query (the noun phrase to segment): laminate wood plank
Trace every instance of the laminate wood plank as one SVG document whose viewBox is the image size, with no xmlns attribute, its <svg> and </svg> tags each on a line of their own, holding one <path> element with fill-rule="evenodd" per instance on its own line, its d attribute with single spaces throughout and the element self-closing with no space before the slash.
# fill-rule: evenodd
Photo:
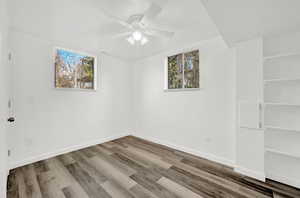
<svg viewBox="0 0 300 198">
<path fill-rule="evenodd" d="M 185 187 L 195 193 L 205 198 L 222 197 L 242 197 L 244 196 L 240 196 L 234 192 L 233 193 L 229 193 L 223 189 L 199 179 L 195 180 L 194 175 L 189 175 L 189 173 L 181 173 L 181 171 L 178 171 L 172 167 L 170 169 L 166 170 L 155 168 L 155 170 L 159 172 L 165 177 Z"/>
<path fill-rule="evenodd" d="M 123 149 L 122 149 L 119 147 L 115 148 L 117 147 L 110 148 L 116 153 L 118 153 L 128 157 L 141 164 L 145 167 L 159 166 L 160 167 L 167 169 L 171 167 L 172 165 L 167 162 L 162 160 L 159 156 L 156 156 L 150 152 L 140 149 L 137 147 L 135 147 L 127 145 L 127 148 Z"/>
<path fill-rule="evenodd" d="M 136 198 L 130 193 L 131 192 L 127 190 L 123 188 L 123 187 L 112 181 L 106 181 L 106 182 L 102 184 L 102 187 L 114 198 Z"/>
<path fill-rule="evenodd" d="M 296 188 L 286 185 L 282 184 L 282 183 L 270 180 L 267 179 L 268 184 L 269 185 L 265 187 L 269 188 L 268 187 L 278 194 L 280 194 L 292 197 L 295 196 L 300 198 L 300 190 Z M 259 182 L 259 185 L 265 185 L 264 183 L 262 184 L 262 182 Z M 253 180 L 250 178 L 248 178 L 248 180 Z"/>
<path fill-rule="evenodd" d="M 185 159 L 184 158 L 181 162 L 191 167 L 204 171 L 208 173 L 216 176 L 225 180 L 228 180 L 228 182 L 232 182 L 238 185 L 243 189 L 243 187 L 250 190 L 258 191 L 258 192 L 270 197 L 271 195 L 272 197 L 272 191 L 264 186 L 260 185 L 256 185 L 255 183 L 245 180 L 245 177 L 239 174 L 234 172 L 235 171 L 228 169 L 225 165 L 225 167 L 221 166 L 218 164 L 213 165 L 212 162 L 207 160 L 203 163 L 202 160 L 204 159 L 197 159 L 200 161 L 196 162 L 191 160 Z"/>
<path fill-rule="evenodd" d="M 108 162 L 96 156 L 92 158 L 90 158 L 91 163 L 94 167 L 96 169 L 102 173 L 109 179 L 118 183 L 124 188 L 128 190 L 129 189 L 135 185 L 136 185 L 136 182 L 135 182 L 130 178 L 119 170 L 113 166 Z"/>
<path fill-rule="evenodd" d="M 196 182 L 198 184 L 200 183 L 205 184 L 206 188 L 208 183 L 210 188 L 207 188 L 207 192 L 209 192 L 213 194 L 214 196 L 227 197 L 255 197 L 268 198 L 265 195 L 256 193 L 250 192 L 249 191 L 245 194 L 240 191 L 237 191 L 237 189 L 229 188 L 228 188 L 225 186 L 216 182 L 211 182 L 213 181 L 206 179 L 208 178 L 201 177 L 195 174 L 189 172 L 181 167 L 180 168 L 175 166 L 174 166 L 170 168 L 170 170 L 177 173 L 178 174 L 184 175 L 191 179 L 191 180 Z M 204 186 L 203 184 L 202 189 Z"/>
<path fill-rule="evenodd" d="M 125 148 L 127 148 L 126 142 L 125 145 L 122 140 L 123 140 L 129 137 L 128 135 L 127 137 L 125 137 L 114 140 L 110 141 L 113 143 L 116 143 L 122 147 Z"/>
<path fill-rule="evenodd" d="M 37 181 L 40 188 L 41 193 L 43 198 L 65 198 L 64 194 L 63 193 L 60 188 L 59 181 L 58 181 L 54 171 L 51 171 L 46 161 L 41 161 L 32 165 L 34 165 L 34 170 L 37 177 Z"/>
<path fill-rule="evenodd" d="M 111 198 L 111 196 L 98 184 L 97 184 L 95 180 L 76 163 L 74 163 L 66 166 L 69 171 L 71 174 L 83 188 L 90 198 L 97 198 L 101 197 L 106 198 Z"/>
<path fill-rule="evenodd" d="M 114 153 L 105 147 L 106 146 L 101 145 L 97 145 L 98 150 L 99 149 L 104 153 L 108 155 L 112 155 Z"/>
<path fill-rule="evenodd" d="M 127 148 L 119 144 L 117 144 L 114 142 L 107 142 L 100 145 L 104 146 L 106 148 L 111 148 L 121 146 L 123 150 L 124 147 L 125 148 Z"/>
<path fill-rule="evenodd" d="M 86 156 L 89 158 L 96 156 L 96 153 L 90 148 L 87 148 L 79 150 L 81 152 Z"/>
<path fill-rule="evenodd" d="M 77 197 L 75 193 L 71 188 L 67 187 L 63 188 L 62 190 L 65 197 L 66 198 L 73 198 Z"/>
<path fill-rule="evenodd" d="M 27 192 L 26 188 L 25 181 L 23 173 L 22 168 L 19 168 L 15 170 L 14 171 L 16 175 L 15 177 L 16 181 L 16 184 L 14 185 L 17 185 L 18 191 L 18 197 L 23 198 L 28 198 L 27 195 L 26 190 Z M 8 193 L 8 198 L 10 198 Z"/>
<path fill-rule="evenodd" d="M 33 164 L 36 171 L 36 172 L 41 173 L 49 171 L 49 168 L 45 162 L 46 161 L 41 161 L 37 162 Z"/>
<path fill-rule="evenodd" d="M 53 158 L 46 160 L 46 163 L 50 170 L 52 175 L 54 175 L 55 179 L 56 179 L 59 181 L 58 184 L 60 189 L 62 189 L 66 187 L 71 186 L 75 181 L 71 174 L 69 172 L 64 165 L 60 162 L 59 158 Z"/>
<path fill-rule="evenodd" d="M 162 176 L 158 173 L 152 170 L 153 169 L 148 169 L 140 165 L 134 161 L 133 161 L 122 155 L 118 153 L 116 153 L 111 156 L 113 157 L 121 162 L 121 163 L 126 164 L 126 165 L 131 167 L 137 171 L 135 172 L 141 173 L 139 174 L 144 174 L 144 177 L 150 178 L 151 180 L 155 181 L 159 180 Z"/>
<path fill-rule="evenodd" d="M 211 161 L 204 158 L 199 157 L 192 154 L 187 153 L 182 151 L 177 150 L 173 152 L 176 154 L 182 157 L 182 160 L 188 160 L 194 163 L 200 165 L 198 166 L 211 167 L 216 170 L 227 171 L 233 171 L 233 168 L 226 165 Z"/>
<path fill-rule="evenodd" d="M 78 151 L 79 152 L 75 152 L 71 153 L 71 154 L 73 158 L 81 168 L 87 172 L 90 176 L 94 178 L 94 179 L 99 185 L 107 181 L 107 178 L 99 171 L 93 166 L 91 164 L 89 161 L 82 153 Z"/>
<path fill-rule="evenodd" d="M 103 153 L 103 150 L 99 147 L 94 147 L 94 152 L 97 153 L 96 156 L 109 163 L 117 169 L 126 175 L 129 176 L 136 173 L 136 171 L 132 168 L 131 167 L 126 165 L 126 164 L 121 163 L 110 155 L 107 155 L 105 151 Z"/>
<path fill-rule="evenodd" d="M 57 157 L 61 162 L 64 166 L 66 166 L 72 164 L 76 162 L 72 157 L 72 155 L 71 155 L 72 153 L 69 154 L 67 154 L 61 155 Z"/>
<path fill-rule="evenodd" d="M 59 187 L 58 182 L 56 179 L 55 175 L 50 171 L 46 172 L 45 172 L 38 175 L 37 178 L 41 190 L 42 196 L 44 198 L 65 198 L 65 197 Z"/>
<path fill-rule="evenodd" d="M 122 139 L 121 139 L 118 141 L 126 142 L 132 146 L 137 147 L 144 150 L 154 154 L 163 158 L 167 156 L 179 160 L 184 159 L 180 156 L 175 154 L 175 150 L 173 150 L 164 146 L 154 143 L 149 142 L 138 138 L 134 138 L 130 136 L 129 137 Z"/>
<path fill-rule="evenodd" d="M 80 195 L 81 198 L 86 198 L 88 197 L 84 190 L 79 184 L 76 179 L 72 176 L 66 167 L 61 163 L 59 158 L 53 158 L 45 161 L 50 169 L 50 175 L 53 175 L 56 181 L 55 184 L 56 185 L 58 189 L 63 189 L 67 187 L 72 187 L 76 194 Z"/>
<path fill-rule="evenodd" d="M 167 169 L 172 166 L 165 161 L 164 162 L 160 156 L 156 155 L 149 151 L 141 148 L 135 145 L 130 145 L 128 144 L 122 143 L 126 145 L 126 147 L 127 148 L 123 149 L 120 147 L 118 142 L 116 142 L 117 146 L 118 149 L 123 151 L 127 153 L 129 153 L 133 156 L 137 157 L 139 160 L 140 161 L 144 162 L 144 165 L 147 166 L 155 165 L 156 162 L 157 164 L 157 165 L 163 168 Z"/>
<path fill-rule="evenodd" d="M 134 143 L 131 145 L 135 145 L 135 143 L 141 143 L 139 144 L 149 145 L 150 147 L 159 149 L 167 151 L 171 153 L 175 153 L 173 152 L 177 150 L 175 150 L 167 146 L 166 146 L 152 142 L 138 137 L 132 136 L 126 136 L 128 137 L 121 138 L 115 141 L 130 142 Z"/>
<path fill-rule="evenodd" d="M 37 176 L 35 170 L 34 171 L 34 166 L 33 164 L 22 167 L 21 169 L 23 173 L 26 189 L 26 191 L 27 197 L 34 198 L 42 198 L 42 193 L 41 195 L 40 187 L 37 180 Z"/>
<path fill-rule="evenodd" d="M 175 182 L 164 177 L 162 177 L 157 183 L 161 185 L 167 189 L 180 197 L 197 198 L 203 198 L 203 197 L 180 185 Z"/>
<path fill-rule="evenodd" d="M 234 182 L 230 180 L 224 179 L 223 177 L 219 177 L 214 174 L 198 169 L 192 166 L 189 166 L 181 162 L 175 161 L 170 161 L 173 165 L 175 167 L 183 169 L 188 172 L 195 175 L 200 177 L 208 182 L 213 183 L 216 185 L 221 186 L 221 187 L 238 193 L 242 196 L 251 198 L 252 197 L 259 197 L 264 198 L 271 197 L 272 193 L 266 195 L 263 193 L 258 192 L 250 188 L 245 187 Z"/>
<path fill-rule="evenodd" d="M 68 186 L 70 187 L 63 188 L 62 191 L 65 197 L 66 198 L 90 198 L 83 190 L 79 192 L 78 189 L 78 187 L 72 186 Z M 83 192 L 85 193 L 82 193 Z"/>
<path fill-rule="evenodd" d="M 138 173 L 131 176 L 129 177 L 131 178 L 137 183 L 143 187 L 150 191 L 157 196 L 163 198 L 178 198 L 180 197 L 171 192 L 167 189 L 161 185 L 155 182 L 156 181 L 152 181 L 149 179 L 144 177 Z"/>
<path fill-rule="evenodd" d="M 273 193 L 273 197 L 276 198 L 292 198 L 289 196 L 287 196 L 276 193 Z"/>
<path fill-rule="evenodd" d="M 152 162 L 150 163 L 163 168 L 166 169 L 170 168 L 172 165 L 170 163 L 163 161 L 160 157 L 149 152 L 141 149 L 129 146 L 128 146 L 126 150 L 146 161 Z"/>
<path fill-rule="evenodd" d="M 130 189 L 130 193 L 131 191 L 132 193 L 135 197 L 136 198 L 160 198 L 158 197 L 154 194 L 141 186 L 138 184 L 136 185 Z"/>
<path fill-rule="evenodd" d="M 96 197 L 137 198 L 172 198 L 176 197 L 189 198 L 266 198 L 270 197 L 281 198 L 300 198 L 300 189 L 295 188 L 270 180 L 262 182 L 235 172 L 232 167 L 222 165 L 187 153 L 131 136 L 76 151 L 45 160 L 12 170 L 9 177 L 7 196 L 9 198 L 30 198 L 34 197 L 49 198 L 92 198 Z"/>
<path fill-rule="evenodd" d="M 117 148 L 119 147 L 112 147 L 111 150 L 112 151 L 115 153 L 117 153 L 124 156 L 129 159 L 130 159 L 140 165 L 146 168 L 152 166 L 152 163 L 139 157 L 140 156 L 137 156 L 132 153 L 127 151 L 128 150 Z"/>
<path fill-rule="evenodd" d="M 66 187 L 62 189 L 63 195 L 64 193 L 65 198 L 90 198 L 85 191 L 82 190 L 78 191 L 78 188 L 80 187 L 74 186 L 68 186 L 70 187 Z"/>
<path fill-rule="evenodd" d="M 7 191 L 7 197 L 14 198 L 19 198 L 19 187 L 20 189 L 19 185 L 25 186 L 19 183 L 21 182 L 18 182 L 18 180 L 23 179 L 21 177 L 17 175 L 18 170 L 13 170 L 15 171 L 11 171 L 10 175 L 9 175 L 7 187 L 8 188 Z M 26 192 L 25 190 L 24 192 Z"/>
</svg>

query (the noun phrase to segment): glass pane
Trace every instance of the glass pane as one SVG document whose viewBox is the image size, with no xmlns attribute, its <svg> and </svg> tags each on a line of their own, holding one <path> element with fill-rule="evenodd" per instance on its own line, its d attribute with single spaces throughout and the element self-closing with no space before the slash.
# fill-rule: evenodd
<svg viewBox="0 0 300 198">
<path fill-rule="evenodd" d="M 57 49 L 55 60 L 55 88 L 64 88 L 87 89 L 94 89 L 95 87 L 94 83 L 95 73 L 94 75 L 95 58 L 70 51 L 61 49 Z"/>
<path fill-rule="evenodd" d="M 182 88 L 183 86 L 183 73 L 182 54 L 177 54 L 179 55 L 176 55 L 168 57 L 168 89 L 175 89 Z"/>
<path fill-rule="evenodd" d="M 184 54 L 184 87 L 187 88 L 198 88 L 200 87 L 199 78 L 199 51 L 197 50 L 190 52 Z"/>
</svg>

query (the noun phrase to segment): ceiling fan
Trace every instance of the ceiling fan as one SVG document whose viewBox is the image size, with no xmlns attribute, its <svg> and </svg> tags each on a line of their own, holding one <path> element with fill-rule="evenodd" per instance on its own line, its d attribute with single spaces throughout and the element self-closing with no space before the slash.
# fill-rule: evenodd
<svg viewBox="0 0 300 198">
<path fill-rule="evenodd" d="M 148 21 L 155 18 L 162 10 L 162 6 L 165 5 L 168 0 L 151 0 L 153 1 L 147 10 L 143 13 L 131 15 L 127 20 L 123 20 L 106 12 L 104 12 L 106 16 L 107 16 L 124 27 L 128 29 L 128 31 L 112 35 L 112 38 L 123 38 L 123 37 L 132 45 L 144 45 L 149 42 L 149 37 L 155 37 L 164 38 L 164 39 L 173 37 L 175 33 L 171 31 L 168 31 L 150 27 L 147 25 L 147 21 Z"/>
</svg>

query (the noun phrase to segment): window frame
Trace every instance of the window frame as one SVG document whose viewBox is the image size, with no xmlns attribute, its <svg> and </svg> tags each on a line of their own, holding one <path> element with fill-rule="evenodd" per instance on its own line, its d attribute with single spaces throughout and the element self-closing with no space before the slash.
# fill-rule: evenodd
<svg viewBox="0 0 300 198">
<path fill-rule="evenodd" d="M 164 91 L 167 92 L 173 92 L 192 91 L 198 91 L 203 88 L 200 86 L 202 85 L 201 80 L 201 76 L 200 67 L 201 63 L 200 54 L 200 49 L 198 48 L 189 48 L 187 49 L 186 49 L 175 51 L 166 55 L 164 61 L 164 72 L 165 76 Z M 194 51 L 198 51 L 199 57 L 199 88 L 185 88 L 184 83 L 184 73 L 185 71 L 184 66 L 185 68 L 184 60 L 185 54 Z M 170 89 L 169 90 L 168 81 L 168 58 L 172 56 L 178 55 L 181 54 L 182 54 L 182 58 L 183 70 L 182 74 L 183 76 L 182 81 L 183 79 L 182 88 Z"/>
</svg>

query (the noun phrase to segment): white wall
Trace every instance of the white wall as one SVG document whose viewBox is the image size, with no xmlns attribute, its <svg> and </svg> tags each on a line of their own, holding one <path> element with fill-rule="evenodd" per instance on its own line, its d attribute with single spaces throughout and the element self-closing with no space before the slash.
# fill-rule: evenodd
<svg viewBox="0 0 300 198">
<path fill-rule="evenodd" d="M 13 31 L 10 34 L 10 42 L 13 59 L 11 67 L 13 68 L 13 96 L 16 121 L 15 126 L 11 129 L 9 137 L 10 148 L 12 153 L 10 160 L 10 167 L 18 166 L 29 162 L 48 157 L 53 154 L 71 149 L 76 149 L 76 146 L 96 143 L 111 137 L 117 137 L 123 134 L 129 133 L 131 129 L 132 118 L 131 114 L 132 110 L 131 75 L 130 64 L 109 56 L 94 51 L 90 51 L 86 46 L 82 47 L 48 40 L 39 38 L 19 32 Z M 98 87 L 97 91 L 82 91 L 60 90 L 54 89 L 54 78 L 53 49 L 56 46 L 63 47 L 98 55 Z"/>
<path fill-rule="evenodd" d="M 154 56 L 141 61 L 135 64 L 134 69 L 135 78 L 134 85 L 134 97 L 136 128 L 135 129 L 136 135 L 148 138 L 158 142 L 176 146 L 181 149 L 229 164 L 233 164 L 235 156 L 235 51 L 227 48 L 221 38 L 218 38 L 203 42 L 195 46 L 189 46 L 185 48 L 187 50 L 195 48 L 200 49 L 201 90 L 194 91 L 174 92 L 164 92 L 164 65 L 165 57 L 182 49 L 175 49 L 172 51 Z"/>
<path fill-rule="evenodd" d="M 0 197 L 6 198 L 6 187 L 7 165 L 7 140 L 6 136 L 7 128 L 7 124 L 6 120 L 8 115 L 7 107 L 7 103 L 9 95 L 9 70 L 7 66 L 6 56 L 7 54 L 7 27 L 6 4 L 6 0 L 0 0 Z"/>
</svg>

